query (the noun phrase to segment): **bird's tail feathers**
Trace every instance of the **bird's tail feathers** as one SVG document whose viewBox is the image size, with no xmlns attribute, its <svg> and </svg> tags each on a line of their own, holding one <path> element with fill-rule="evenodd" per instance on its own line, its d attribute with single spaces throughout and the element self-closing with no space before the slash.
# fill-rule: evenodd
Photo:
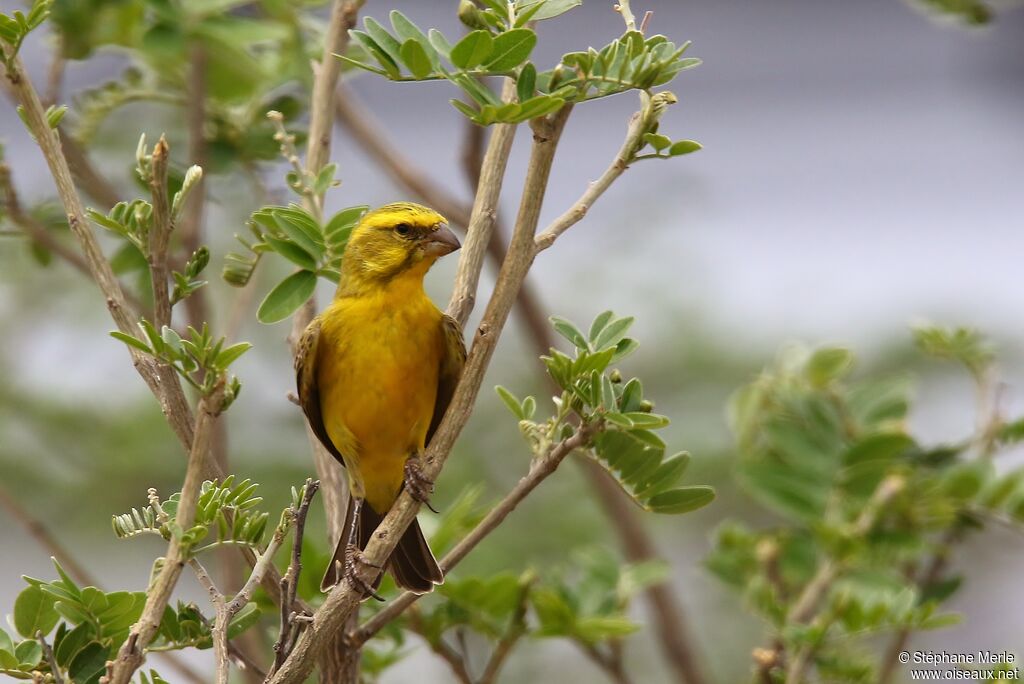
<svg viewBox="0 0 1024 684">
<path fill-rule="evenodd" d="M 418 521 L 414 520 L 406 530 L 386 564 L 399 587 L 418 593 L 429 593 L 435 584 L 442 584 L 444 577 L 422 533 Z M 321 590 L 325 592 L 342 580 L 346 559 L 347 534 L 355 511 L 353 499 L 349 497 L 343 533 L 321 583 Z M 359 514 L 356 545 L 363 551 L 384 516 L 375 512 L 369 504 L 364 504 Z M 382 573 L 374 580 L 372 587 L 376 590 L 382 580 Z"/>
</svg>

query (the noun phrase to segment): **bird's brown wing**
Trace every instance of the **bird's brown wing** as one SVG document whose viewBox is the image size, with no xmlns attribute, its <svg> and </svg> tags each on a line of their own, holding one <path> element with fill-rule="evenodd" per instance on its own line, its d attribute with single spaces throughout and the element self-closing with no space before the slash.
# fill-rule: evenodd
<svg viewBox="0 0 1024 684">
<path fill-rule="evenodd" d="M 461 328 L 457 322 L 448 315 L 444 315 L 442 322 L 445 352 L 441 360 L 439 371 L 437 393 L 433 415 L 426 439 L 428 445 L 441 421 L 451 401 L 465 364 L 467 354 Z"/>
<path fill-rule="evenodd" d="M 314 433 L 326 449 L 344 466 L 342 456 L 332 442 L 323 423 L 316 369 L 317 350 L 320 336 L 321 320 L 317 316 L 304 331 L 297 346 L 295 360 L 296 381 L 300 405 Z"/>
</svg>

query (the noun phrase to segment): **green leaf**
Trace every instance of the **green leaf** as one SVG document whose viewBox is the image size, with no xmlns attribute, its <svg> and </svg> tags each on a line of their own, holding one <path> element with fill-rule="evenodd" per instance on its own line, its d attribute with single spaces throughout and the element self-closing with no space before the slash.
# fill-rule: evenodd
<svg viewBox="0 0 1024 684">
<path fill-rule="evenodd" d="M 41 662 L 43 656 L 42 645 L 34 638 L 20 642 L 16 647 L 14 653 L 15 657 L 19 664 L 19 669 L 26 670 L 35 669 L 37 665 Z"/>
<path fill-rule="evenodd" d="M 8 633 L 0 627 L 0 652 L 7 652 L 13 654 L 14 652 L 14 646 L 13 641 Z"/>
<path fill-rule="evenodd" d="M 47 123 L 51 129 L 55 129 L 60 123 L 69 108 L 65 105 L 58 106 L 51 106 L 47 109 L 46 114 Z"/>
<path fill-rule="evenodd" d="M 105 672 L 106 668 L 105 664 L 109 655 L 108 648 L 98 642 L 92 642 L 77 653 L 68 668 L 68 674 L 76 684 L 95 684 Z"/>
<path fill-rule="evenodd" d="M 492 54 L 495 41 L 487 31 L 477 30 L 469 33 L 451 48 L 450 59 L 455 66 L 461 69 L 470 69 L 480 64 Z"/>
<path fill-rule="evenodd" d="M 466 117 L 475 122 L 480 123 L 479 118 L 479 112 L 471 106 L 462 101 L 453 98 L 449 100 L 450 104 Z"/>
<path fill-rule="evenodd" d="M 659 429 L 668 426 L 670 421 L 666 416 L 650 413 L 637 411 L 633 412 L 627 412 L 624 414 L 637 428 L 652 429 Z"/>
<path fill-rule="evenodd" d="M 57 624 L 59 616 L 54 607 L 54 598 L 35 585 L 30 585 L 19 594 L 15 601 L 13 619 L 16 630 L 27 639 L 34 639 L 37 632 L 49 634 Z"/>
<path fill-rule="evenodd" d="M 485 64 L 488 70 L 492 72 L 506 72 L 512 70 L 528 58 L 537 41 L 537 36 L 532 30 L 523 28 L 515 29 L 499 34 L 493 41 L 493 48 Z"/>
<path fill-rule="evenodd" d="M 319 260 L 324 254 L 324 248 L 319 227 L 315 219 L 303 210 L 293 205 L 287 208 L 283 207 L 274 208 L 271 213 L 275 224 L 282 231 L 295 243 L 315 258 Z"/>
<path fill-rule="evenodd" d="M 605 327 L 612 319 L 614 315 L 611 310 L 606 310 L 598 315 L 594 320 L 589 331 L 588 338 L 591 342 L 595 342 L 598 335 L 603 331 Z"/>
<path fill-rule="evenodd" d="M 378 44 L 366 32 L 355 30 L 350 31 L 350 33 L 366 51 L 370 53 L 382 68 L 384 73 L 390 78 L 399 78 L 401 73 L 395 60 Z M 363 64 L 341 55 L 336 55 L 342 60 L 365 68 Z"/>
<path fill-rule="evenodd" d="M 288 317 L 312 296 L 316 286 L 317 279 L 315 274 L 307 270 L 300 270 L 288 277 L 276 286 L 265 298 L 258 309 L 257 316 L 262 323 L 269 324 L 278 322 Z"/>
<path fill-rule="evenodd" d="M 236 360 L 247 351 L 252 348 L 252 344 L 247 342 L 240 342 L 223 349 L 217 356 L 215 361 L 217 366 L 222 369 L 226 369 Z"/>
<path fill-rule="evenodd" d="M 536 87 L 536 76 L 537 74 L 535 66 L 531 63 L 527 62 L 520 71 L 516 81 L 517 91 L 517 96 L 520 103 L 524 103 L 533 97 Z"/>
<path fill-rule="evenodd" d="M 655 513 L 670 514 L 680 514 L 696 510 L 709 504 L 715 499 L 715 492 L 713 488 L 706 486 L 690 486 L 661 492 L 650 498 L 646 503 L 646 507 Z"/>
<path fill-rule="evenodd" d="M 371 17 L 364 18 L 364 26 L 366 31 L 376 44 L 396 63 L 400 60 L 401 44 L 378 22 Z"/>
<path fill-rule="evenodd" d="M 577 620 L 574 631 L 579 638 L 588 643 L 596 643 L 607 639 L 623 637 L 638 630 L 639 626 L 624 616 L 587 616 Z"/>
<path fill-rule="evenodd" d="M 55 647 L 55 658 L 59 666 L 67 668 L 77 654 L 90 642 L 95 638 L 95 627 L 89 622 L 83 622 L 65 635 Z"/>
<path fill-rule="evenodd" d="M 317 268 L 317 261 L 311 254 L 297 244 L 293 242 L 268 235 L 264 235 L 265 242 L 277 253 L 303 269 L 313 271 Z"/>
<path fill-rule="evenodd" d="M 582 0 L 527 0 L 517 4 L 520 12 L 527 10 L 533 5 L 542 4 L 540 10 L 535 13 L 532 18 L 537 21 L 549 19 L 560 15 L 578 6 L 582 5 Z"/>
<path fill-rule="evenodd" d="M 519 122 L 544 116 L 558 110 L 565 104 L 565 100 L 559 97 L 555 97 L 550 95 L 539 95 L 520 104 L 518 112 L 514 121 Z"/>
<path fill-rule="evenodd" d="M 643 136 L 643 140 L 649 144 L 657 151 L 660 152 L 665 149 L 671 147 L 672 143 L 671 139 L 667 136 L 654 133 L 645 133 Z"/>
<path fill-rule="evenodd" d="M 152 351 L 148 345 L 132 336 L 119 331 L 110 331 L 110 336 L 131 346 L 147 354 L 152 353 Z"/>
<path fill-rule="evenodd" d="M 669 156 L 680 156 L 701 150 L 704 147 L 699 143 L 692 140 L 680 140 L 673 143 L 669 149 Z"/>
<path fill-rule="evenodd" d="M 823 388 L 845 376 L 853 365 L 853 355 L 848 349 L 837 347 L 827 347 L 816 350 L 807 362 L 805 369 L 806 376 L 813 386 Z"/>
<path fill-rule="evenodd" d="M 401 45 L 400 52 L 402 60 L 416 78 L 421 79 L 428 77 L 433 71 L 433 66 L 424 48 L 416 39 L 410 38 Z"/>
<path fill-rule="evenodd" d="M 427 42 L 427 37 L 414 23 L 398 10 L 392 10 L 389 15 L 393 27 L 396 35 L 404 41 L 410 39 L 415 39 L 421 42 Z"/>
<path fill-rule="evenodd" d="M 324 234 L 329 236 L 347 227 L 354 226 L 362 216 L 370 208 L 365 205 L 360 205 L 344 209 L 336 213 L 327 224 L 324 229 Z"/>
<path fill-rule="evenodd" d="M 588 343 L 586 338 L 582 332 L 571 322 L 564 318 L 557 316 L 550 316 L 549 320 L 556 331 L 575 346 L 580 349 L 588 349 Z"/>
<path fill-rule="evenodd" d="M 593 342 L 593 347 L 599 350 L 610 346 L 616 343 L 628 330 L 634 322 L 634 317 L 624 317 L 609 322 L 601 331 Z"/>
<path fill-rule="evenodd" d="M 432 28 L 428 31 L 428 39 L 432 47 L 443 56 L 450 59 L 450 54 L 453 46 L 450 43 L 441 32 Z"/>
<path fill-rule="evenodd" d="M 645 499 L 667 489 L 679 481 L 687 468 L 690 461 L 690 455 L 684 451 L 662 462 L 655 471 L 635 485 L 634 492 L 637 498 Z"/>
<path fill-rule="evenodd" d="M 521 403 L 518 398 L 503 386 L 499 385 L 495 387 L 495 391 L 511 412 L 520 420 L 527 419 L 523 412 Z"/>
</svg>

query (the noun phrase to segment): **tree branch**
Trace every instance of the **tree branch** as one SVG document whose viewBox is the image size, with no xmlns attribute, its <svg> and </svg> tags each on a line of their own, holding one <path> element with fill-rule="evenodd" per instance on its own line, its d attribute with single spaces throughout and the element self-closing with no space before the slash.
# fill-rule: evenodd
<svg viewBox="0 0 1024 684">
<path fill-rule="evenodd" d="M 195 509 L 203 476 L 203 466 L 209 453 L 213 424 L 220 412 L 224 395 L 224 383 L 222 378 L 213 392 L 200 399 L 194 440 L 191 448 L 185 477 L 175 519 L 176 527 L 168 546 L 168 550 L 159 573 L 147 593 L 147 600 L 139 620 L 132 627 L 128 638 L 118 653 L 108 684 L 127 684 L 145 658 L 145 649 L 156 635 L 166 607 L 187 559 L 187 550 L 179 536 L 191 528 L 195 519 Z"/>
<path fill-rule="evenodd" d="M 517 126 L 508 124 L 499 124 L 494 127 L 483 160 L 473 206 L 466 231 L 466 241 L 463 247 L 448 309 L 448 313 L 463 327 L 474 307 L 479 278 L 497 218 L 498 204 L 509 157 Z M 511 79 L 506 79 L 502 94 L 502 101 L 509 101 L 514 97 L 515 85 Z M 557 137 L 552 148 L 552 157 L 543 161 L 548 165 L 544 172 L 546 178 L 557 142 Z M 521 278 L 515 287 L 514 298 L 521 285 Z M 562 121 L 556 134 L 561 134 Z M 507 313 L 502 318 L 502 326 Z M 565 117 L 569 116 L 567 107 Z"/>
<path fill-rule="evenodd" d="M 433 652 L 445 660 L 457 680 L 462 684 L 476 684 L 468 671 L 465 659 L 440 638 L 436 640 L 430 638 L 425 631 L 418 609 L 412 608 L 409 612 L 409 626 L 412 631 L 421 636 Z"/>
<path fill-rule="evenodd" d="M 491 654 L 485 666 L 484 671 L 477 684 L 494 684 L 497 680 L 498 675 L 516 644 L 527 631 L 526 617 L 529 601 L 529 594 L 533 580 L 531 579 L 521 585 L 516 609 L 510 621 L 508 628 Z"/>
<path fill-rule="evenodd" d="M 298 631 L 296 622 L 293 617 L 295 615 L 297 588 L 302 568 L 301 558 L 305 524 L 312 499 L 321 484 L 318 480 L 307 479 L 303 498 L 296 514 L 296 532 L 293 540 L 292 557 L 288 568 L 281 580 L 282 600 L 280 604 L 281 626 L 278 640 L 274 645 L 275 659 L 270 671 L 270 675 L 278 668 L 290 652 Z"/>
<path fill-rule="evenodd" d="M 147 259 L 149 263 L 154 301 L 154 309 L 153 324 L 158 331 L 171 324 L 171 307 L 168 284 L 169 279 L 168 250 L 170 235 L 173 228 L 168 195 L 167 182 L 169 158 L 169 150 L 165 137 L 161 136 L 152 152 L 149 182 L 152 199 L 152 225 L 149 231 Z"/>
</svg>

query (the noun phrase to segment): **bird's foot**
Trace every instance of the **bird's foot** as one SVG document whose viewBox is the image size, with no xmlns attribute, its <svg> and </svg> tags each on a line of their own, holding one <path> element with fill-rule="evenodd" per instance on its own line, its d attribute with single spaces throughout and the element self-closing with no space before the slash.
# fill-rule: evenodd
<svg viewBox="0 0 1024 684">
<path fill-rule="evenodd" d="M 355 545 L 349 544 L 346 549 L 346 558 L 343 573 L 344 578 L 356 589 L 361 592 L 362 598 L 371 597 L 383 603 L 384 599 L 377 593 L 372 585 L 364 581 L 360 576 L 360 571 L 364 568 L 368 567 L 379 572 L 383 570 L 382 566 L 371 563 L 364 558 L 362 552 Z"/>
<path fill-rule="evenodd" d="M 422 463 L 418 456 L 412 456 L 406 462 L 404 468 L 404 486 L 413 498 L 435 513 L 440 513 L 430 504 L 429 499 L 434 490 L 434 482 L 424 474 Z"/>
</svg>

